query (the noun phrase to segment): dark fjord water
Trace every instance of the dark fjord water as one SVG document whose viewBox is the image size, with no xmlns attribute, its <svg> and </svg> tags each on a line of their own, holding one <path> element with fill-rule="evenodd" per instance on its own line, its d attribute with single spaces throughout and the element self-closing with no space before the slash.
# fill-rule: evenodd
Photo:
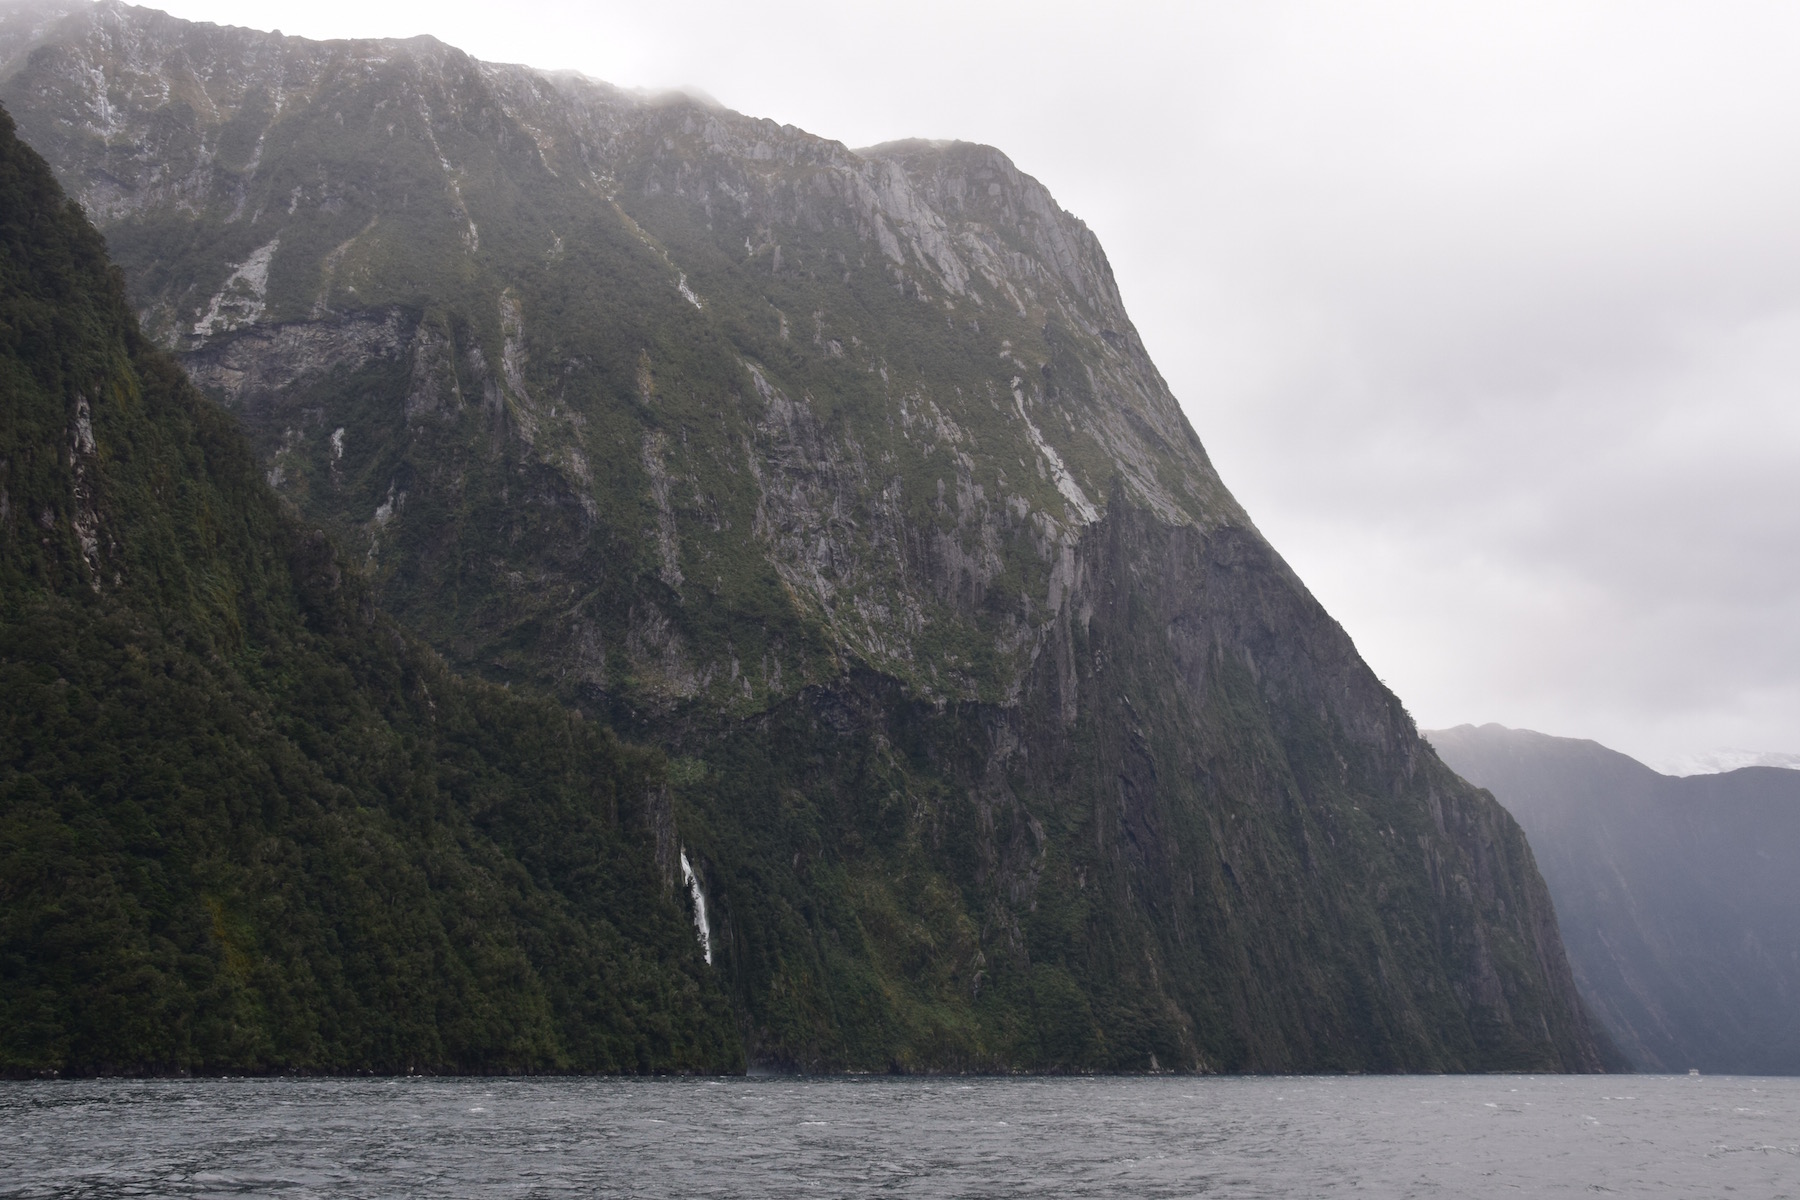
<svg viewBox="0 0 1800 1200">
<path fill-rule="evenodd" d="M 1800 1078 L 1493 1077 L 578 1080 L 564 1079 L 104 1081 L 0 1084 L 0 1196 L 586 1196 L 779 1197 L 795 1196 L 1458 1197 L 1582 1195 L 1800 1197 Z"/>
</svg>

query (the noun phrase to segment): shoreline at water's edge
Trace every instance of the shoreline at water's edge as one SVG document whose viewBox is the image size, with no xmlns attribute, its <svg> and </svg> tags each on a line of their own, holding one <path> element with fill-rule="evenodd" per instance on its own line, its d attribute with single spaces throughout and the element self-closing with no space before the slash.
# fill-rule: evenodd
<svg viewBox="0 0 1800 1200">
<path fill-rule="evenodd" d="M 1681 1074 L 1531 1070 L 1453 1071 L 1183 1071 L 942 1071 L 918 1070 L 806 1072 L 781 1070 L 754 1065 L 743 1071 L 660 1070 L 637 1072 L 597 1072 L 546 1070 L 458 1071 L 408 1070 L 224 1069 L 216 1070 L 26 1071 L 0 1068 L 0 1083 L 48 1082 L 257 1080 L 454 1079 L 660 1079 L 664 1078 L 838 1080 L 909 1079 L 1153 1079 L 1160 1078 L 1273 1079 L 1343 1079 L 1363 1077 L 1403 1078 L 1552 1077 L 1594 1074 L 1631 1075 L 1637 1078 L 1687 1078 Z M 1713 1072 L 1706 1077 L 1755 1078 L 1796 1078 L 1800 1076 L 1739 1076 Z"/>
</svg>

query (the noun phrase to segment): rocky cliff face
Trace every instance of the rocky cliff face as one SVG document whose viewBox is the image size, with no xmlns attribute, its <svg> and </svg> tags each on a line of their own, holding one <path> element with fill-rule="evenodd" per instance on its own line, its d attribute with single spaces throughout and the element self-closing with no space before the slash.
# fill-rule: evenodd
<svg viewBox="0 0 1800 1200">
<path fill-rule="evenodd" d="M 1800 1074 L 1800 1031 L 1793 1020 L 1800 983 L 1800 771 L 1762 767 L 1688 777 L 1668 777 L 1597 743 L 1487 725 L 1430 732 L 1428 736 L 1454 769 L 1493 792 L 1526 829 L 1561 917 L 1576 980 L 1599 1022 L 1640 1070 Z"/>
<path fill-rule="evenodd" d="M 1450 772 L 1225 490 L 1133 329 L 1094 235 L 993 148 L 911 142 L 858 150 L 680 97 L 640 97 L 579 77 L 481 63 L 431 40 L 316 43 L 107 4 L 0 25 L 3 99 L 109 237 L 148 329 L 244 421 L 274 486 L 364 560 L 383 603 L 463 667 L 576 704 L 676 756 L 669 821 L 708 901 L 713 947 L 755 1059 L 815 1068 L 1591 1068 L 1597 1063 L 1541 882 L 1515 825 Z"/>
</svg>

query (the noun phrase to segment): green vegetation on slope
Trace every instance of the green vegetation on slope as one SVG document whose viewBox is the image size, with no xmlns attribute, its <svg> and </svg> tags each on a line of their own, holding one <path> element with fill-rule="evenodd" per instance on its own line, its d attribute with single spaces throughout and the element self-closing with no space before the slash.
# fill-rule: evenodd
<svg viewBox="0 0 1800 1200">
<path fill-rule="evenodd" d="M 0 113 L 0 1070 L 16 1073 L 116 1070 L 731 1070 L 743 1064 L 729 1009 L 700 959 L 689 914 L 656 867 L 647 802 L 661 785 L 661 761 L 550 705 L 456 678 L 383 619 L 328 542 L 282 513 L 230 417 L 195 393 L 168 358 L 140 338 L 102 241 Z"/>
</svg>

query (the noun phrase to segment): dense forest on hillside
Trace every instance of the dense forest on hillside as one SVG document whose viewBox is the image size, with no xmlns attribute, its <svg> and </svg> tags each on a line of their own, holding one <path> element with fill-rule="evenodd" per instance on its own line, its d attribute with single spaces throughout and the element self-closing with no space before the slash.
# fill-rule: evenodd
<svg viewBox="0 0 1800 1200">
<path fill-rule="evenodd" d="M 656 805 L 667 803 L 662 760 L 557 707 L 456 677 L 373 608 L 362 579 L 327 540 L 280 509 L 232 418 L 197 393 L 169 358 L 142 339 L 102 240 L 0 113 L 0 1071 L 17 1074 L 111 1071 L 643 1071 L 740 1069 L 744 1060 L 728 1006 L 703 964 L 685 898 L 655 854 Z"/>
</svg>

